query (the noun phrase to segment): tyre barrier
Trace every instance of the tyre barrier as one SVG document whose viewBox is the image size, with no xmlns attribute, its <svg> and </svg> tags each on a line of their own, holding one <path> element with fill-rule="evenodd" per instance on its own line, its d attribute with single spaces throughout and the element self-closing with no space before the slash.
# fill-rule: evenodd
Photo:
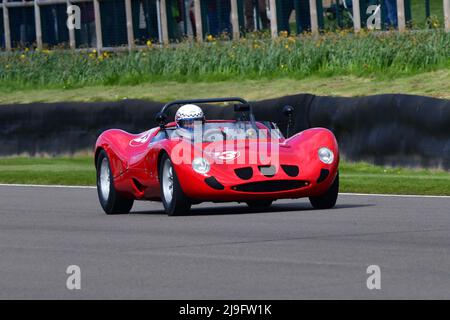
<svg viewBox="0 0 450 320">
<path fill-rule="evenodd" d="M 351 98 L 319 96 L 307 94 L 300 94 L 280 98 L 251 102 L 257 119 L 275 121 L 284 133 L 289 122 L 282 112 L 284 106 L 289 105 L 294 108 L 293 125 L 289 132 L 294 133 L 312 127 L 325 127 L 334 132 L 339 143 L 342 156 L 346 159 L 354 161 L 366 161 L 381 165 L 397 165 L 450 168 L 450 100 L 410 95 L 390 94 Z M 32 156 L 40 154 L 58 155 L 63 154 L 71 154 L 92 148 L 98 135 L 103 131 L 110 128 L 119 128 L 136 134 L 156 125 L 154 118 L 164 103 L 138 100 L 123 100 L 118 102 L 66 103 L 40 103 L 0 106 L 0 156 L 27 154 Z M 232 108 L 209 106 L 204 108 L 207 118 L 229 118 L 233 116 Z M 174 107 L 169 114 L 169 118 L 173 117 Z"/>
</svg>

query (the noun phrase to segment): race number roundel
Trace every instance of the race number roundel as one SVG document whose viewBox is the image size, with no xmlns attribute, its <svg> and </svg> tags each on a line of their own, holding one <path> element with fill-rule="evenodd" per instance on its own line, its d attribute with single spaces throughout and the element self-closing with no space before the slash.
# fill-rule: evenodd
<svg viewBox="0 0 450 320">
<path fill-rule="evenodd" d="M 223 151 L 218 157 L 219 159 L 224 160 L 232 160 L 238 158 L 240 155 L 239 151 Z"/>
</svg>

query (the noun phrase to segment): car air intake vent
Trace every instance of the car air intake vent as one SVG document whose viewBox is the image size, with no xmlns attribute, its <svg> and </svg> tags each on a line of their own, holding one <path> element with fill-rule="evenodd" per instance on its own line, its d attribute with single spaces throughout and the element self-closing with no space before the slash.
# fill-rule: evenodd
<svg viewBox="0 0 450 320">
<path fill-rule="evenodd" d="M 212 188 L 218 190 L 223 190 L 224 188 L 224 187 L 220 182 L 219 183 L 215 177 L 212 176 L 205 179 L 205 183 L 211 187 Z"/>
<path fill-rule="evenodd" d="M 245 168 L 241 168 L 235 169 L 235 172 L 238 177 L 244 180 L 246 180 L 250 179 L 253 175 L 253 169 L 250 167 L 243 167 Z"/>
<path fill-rule="evenodd" d="M 299 172 L 299 170 L 298 166 L 292 165 L 281 165 L 281 166 L 283 170 L 288 176 L 293 177 L 294 177 L 298 176 Z"/>
<path fill-rule="evenodd" d="M 327 178 L 329 174 L 329 170 L 325 169 L 321 169 L 319 178 L 317 179 L 317 183 L 319 183 L 323 182 Z"/>
<path fill-rule="evenodd" d="M 236 191 L 247 192 L 276 192 L 290 190 L 298 189 L 309 185 L 308 181 L 292 180 L 271 180 L 265 181 L 255 182 L 244 184 L 232 187 L 232 189 Z"/>
<path fill-rule="evenodd" d="M 262 174 L 267 177 L 272 177 L 276 174 L 276 170 L 277 171 L 275 166 L 271 166 L 265 165 L 267 166 L 258 166 L 259 169 Z"/>
</svg>

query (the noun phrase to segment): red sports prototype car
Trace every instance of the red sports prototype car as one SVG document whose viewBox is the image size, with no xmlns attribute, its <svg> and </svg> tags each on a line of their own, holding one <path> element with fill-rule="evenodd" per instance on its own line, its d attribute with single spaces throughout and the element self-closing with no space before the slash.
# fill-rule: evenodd
<svg viewBox="0 0 450 320">
<path fill-rule="evenodd" d="M 280 199 L 309 197 L 312 206 L 320 210 L 334 207 L 338 196 L 339 182 L 338 166 L 339 162 L 338 144 L 332 132 L 324 128 L 312 128 L 298 133 L 286 139 L 274 123 L 255 120 L 251 105 L 241 98 L 222 98 L 176 101 L 166 104 L 157 115 L 159 126 L 139 134 L 132 134 L 116 129 L 107 130 L 100 135 L 95 145 L 95 162 L 97 173 L 97 187 L 100 204 L 107 214 L 129 213 L 135 200 L 147 200 L 162 201 L 167 215 L 179 215 L 187 213 L 192 205 L 207 201 L 216 202 L 244 202 L 253 208 L 269 207 L 274 200 Z M 238 102 L 234 107 L 235 120 L 206 120 L 191 132 L 181 132 L 174 122 L 166 123 L 166 112 L 170 107 L 193 103 L 203 104 L 215 102 L 227 103 Z M 292 108 L 287 108 L 287 114 L 292 114 Z"/>
</svg>

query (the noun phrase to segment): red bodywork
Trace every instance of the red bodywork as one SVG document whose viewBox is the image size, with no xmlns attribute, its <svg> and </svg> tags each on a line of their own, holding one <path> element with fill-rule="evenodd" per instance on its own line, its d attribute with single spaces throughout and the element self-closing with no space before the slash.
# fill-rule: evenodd
<svg viewBox="0 0 450 320">
<path fill-rule="evenodd" d="M 194 171 L 190 163 L 182 164 L 173 163 L 175 171 L 183 191 L 193 202 L 212 201 L 218 202 L 229 201 L 246 201 L 268 199 L 296 198 L 317 196 L 325 193 L 333 182 L 338 172 L 339 157 L 338 144 L 332 132 L 324 128 L 313 128 L 298 133 L 287 139 L 279 139 L 279 163 L 275 165 L 276 173 L 272 176 L 266 176 L 261 172 L 260 165 L 266 165 L 259 160 L 254 164 L 248 164 L 248 159 L 258 158 L 258 149 L 252 144 L 265 142 L 245 140 L 245 151 L 240 155 L 246 157 L 244 162 L 238 163 L 234 159 L 231 164 L 225 161 L 221 164 L 211 163 L 211 170 L 206 174 L 200 174 Z M 199 155 L 211 161 L 211 157 L 201 153 L 209 144 L 204 142 L 194 146 L 191 142 L 181 138 L 164 139 L 156 138 L 161 129 L 157 127 L 140 134 L 130 134 L 124 131 L 115 129 L 108 130 L 101 134 L 96 142 L 95 153 L 96 158 L 101 149 L 105 150 L 109 159 L 116 190 L 126 197 L 141 200 L 161 200 L 160 184 L 158 176 L 159 162 L 163 153 L 167 153 L 170 157 L 175 148 L 180 148 L 180 144 L 187 144 L 184 146 L 191 149 L 191 160 Z M 277 191 L 265 191 L 239 190 L 239 186 L 266 181 L 273 181 L 272 186 L 277 185 Z M 332 164 L 325 164 L 319 160 L 318 151 L 320 147 L 326 147 L 333 151 L 335 159 Z M 253 174 L 251 178 L 247 180 L 238 177 L 234 169 L 252 167 Z M 206 183 L 205 178 L 213 177 L 224 187 L 220 190 L 212 187 Z M 298 166 L 298 176 L 289 176 L 282 166 Z M 298 182 L 300 186 L 287 190 L 279 190 L 286 181 Z M 237 143 L 235 140 L 226 143 Z M 168 128 L 175 124 L 167 124 Z M 267 141 L 269 150 L 271 144 Z M 328 175 L 322 174 L 328 170 Z"/>
</svg>

